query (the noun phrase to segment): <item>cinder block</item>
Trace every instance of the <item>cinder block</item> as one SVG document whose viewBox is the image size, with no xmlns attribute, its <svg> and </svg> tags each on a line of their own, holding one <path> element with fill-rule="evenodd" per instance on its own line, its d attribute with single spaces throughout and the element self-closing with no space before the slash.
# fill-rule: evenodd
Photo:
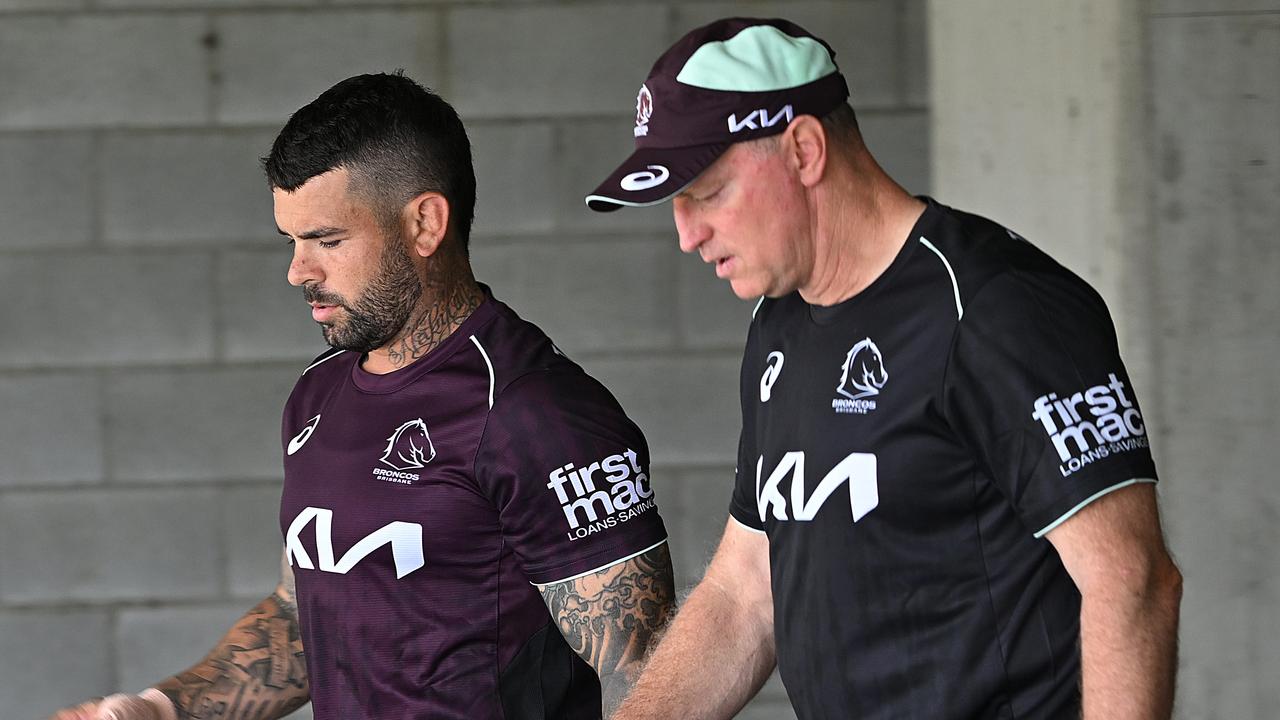
<svg viewBox="0 0 1280 720">
<path fill-rule="evenodd" d="M 440 14 L 433 10 L 313 10 L 237 13 L 220 16 L 214 21 L 218 40 L 217 65 L 221 83 L 217 96 L 216 118 L 226 123 L 261 123 L 281 127 L 292 113 L 341 80 L 360 73 L 389 72 L 402 67 L 410 77 L 429 87 L 439 87 L 442 82 L 440 49 L 442 36 Z"/>
<path fill-rule="evenodd" d="M 777 687 L 781 687 L 780 682 L 776 680 L 777 676 L 776 671 L 771 679 L 756 697 L 735 717 L 739 720 L 795 720 L 796 715 L 784 693 L 776 695 L 772 689 L 772 684 L 777 682 Z"/>
<path fill-rule="evenodd" d="M 766 17 L 785 17 L 826 40 L 836 52 L 835 60 L 847 80 L 851 94 L 850 101 L 855 109 L 895 107 L 901 103 L 903 82 L 898 69 L 903 59 L 898 0 L 830 0 L 823 2 L 764 1 L 684 3 L 676 8 L 676 35 L 668 40 L 668 44 L 694 28 L 722 17 L 739 16 Z M 641 71 L 642 76 L 665 46 L 650 51 L 652 56 Z"/>
<path fill-rule="evenodd" d="M 62 253 L 9 256 L 0 266 L 0 284 L 9 296 L 23 301 L 0 305 L 0 327 L 5 328 L 6 341 L 0 345 L 0 365 L 73 366 L 94 366 L 133 362 L 179 362 L 205 360 L 212 357 L 213 336 L 210 259 L 208 255 L 139 253 L 109 254 Z"/>
<path fill-rule="evenodd" d="M 927 194 L 931 187 L 930 154 L 929 149 L 930 133 L 928 112 L 923 111 L 894 111 L 869 113 L 859 117 L 859 125 L 868 148 L 886 171 L 909 192 L 916 194 Z"/>
<path fill-rule="evenodd" d="M 236 621 L 246 613 L 257 601 L 180 608 L 163 608 L 127 609 L 119 612 L 116 627 L 116 665 L 122 691 L 135 692 L 188 668 L 200 661 L 220 640 Z"/>
<path fill-rule="evenodd" d="M 28 493 L 11 492 L 0 497 L 0 553 L 1 599 L 8 602 L 59 602 L 198 598 L 211 596 L 220 590 L 214 493 L 210 490 L 155 490 L 76 491 Z"/>
<path fill-rule="evenodd" d="M 89 611 L 8 611 L 0 613 L 0 704 L 7 718 L 43 718 L 60 708 L 77 704 L 91 697 L 104 695 L 113 691 L 110 655 L 110 626 L 107 612 Z"/>
<path fill-rule="evenodd" d="M 604 114 L 624 118 L 633 117 L 636 92 L 653 62 L 664 47 L 667 8 L 647 3 L 495 8 L 458 8 L 448 13 L 449 86 L 456 105 L 466 116 L 556 116 L 580 114 Z"/>
<path fill-rule="evenodd" d="M 0 67 L 6 68 L 0 79 L 0 128 L 53 128 L 85 126 L 155 126 L 199 122 L 205 118 L 209 86 L 204 49 L 205 20 L 197 15 L 92 15 L 26 16 L 7 19 L 0 27 Z"/>
<path fill-rule="evenodd" d="M 759 300 L 740 300 L 733 292 L 728 282 L 717 277 L 712 266 L 704 263 L 696 254 L 683 256 L 677 260 L 678 292 L 678 321 L 681 346 L 700 349 L 743 350 L 752 317 L 752 312 Z"/>
<path fill-rule="evenodd" d="M 257 238 L 276 238 L 270 191 L 258 160 L 268 152 L 275 133 L 221 131 L 142 133 L 113 133 L 105 137 L 101 172 L 104 234 L 108 243 L 118 245 L 189 245 Z"/>
<path fill-rule="evenodd" d="M 609 119 L 567 119 L 556 122 L 553 153 L 555 176 L 551 204 L 557 229 L 608 234 L 641 231 L 662 232 L 668 234 L 674 245 L 676 236 L 670 203 L 666 203 L 646 208 L 624 208 L 613 212 L 601 213 L 590 210 L 585 203 L 585 197 L 610 175 L 634 149 L 634 109 L 611 114 Z"/>
<path fill-rule="evenodd" d="M 91 143 L 88 135 L 83 133 L 25 133 L 0 136 L 0 216 L 5 219 L 0 231 L 0 249 L 85 246 L 91 241 L 92 230 Z"/>
<path fill-rule="evenodd" d="M 290 247 L 272 240 L 264 240 L 262 250 L 228 251 L 218 259 L 217 287 L 218 299 L 216 303 L 222 342 L 220 356 L 232 360 L 310 360 L 326 348 L 319 327 L 311 318 L 308 306 L 304 303 L 301 290 L 288 284 L 286 274 L 290 258 Z"/>
<path fill-rule="evenodd" d="M 1249 12 L 1280 12 L 1280 3 L 1275 0 L 1152 0 L 1148 10 L 1149 14 L 1157 16 L 1167 14 L 1196 14 L 1225 16 L 1236 13 Z"/>
<path fill-rule="evenodd" d="M 700 580 L 718 545 L 728 518 L 728 509 L 733 487 L 733 466 L 729 465 L 717 469 L 679 470 L 655 466 L 652 476 L 661 514 L 668 531 L 678 589 L 689 589 Z"/>
<path fill-rule="evenodd" d="M 524 317 L 541 326 L 566 353 L 597 351 L 623 351 L 672 347 L 674 332 L 671 320 L 674 302 L 670 252 L 662 242 L 637 237 L 581 242 L 534 242 L 473 247 L 473 262 L 478 278 L 491 284 L 497 297 L 510 304 Z"/>
<path fill-rule="evenodd" d="M 112 376 L 107 387 L 107 430 L 109 465 L 114 479 L 147 481 L 276 478 L 281 476 L 280 420 L 282 408 L 304 364 L 295 368 L 278 367 L 137 372 L 122 372 Z"/>
<path fill-rule="evenodd" d="M 304 5 L 314 5 L 323 3 L 327 0 L 270 0 L 268 4 L 262 0 L 94 0 L 97 6 L 108 8 L 145 8 L 178 9 L 190 8 L 197 9 L 251 7 L 260 7 L 264 5 L 277 6 Z"/>
<path fill-rule="evenodd" d="M 100 482 L 104 475 L 104 448 L 100 420 L 102 413 L 97 384 L 91 376 L 60 374 L 22 375 L 0 377 L 0 459 L 0 486 L 47 485 L 66 483 Z"/>
<path fill-rule="evenodd" d="M 0 0 L 0 11 L 11 10 L 62 10 L 84 8 L 87 4 L 87 0 Z"/>
<path fill-rule="evenodd" d="M 585 369 L 603 382 L 616 396 L 629 415 L 646 434 L 654 463 L 665 465 L 685 464 L 706 465 L 734 464 L 741 419 L 738 391 L 739 356 L 715 354 L 683 358 L 657 357 L 631 357 L 624 359 L 594 359 L 582 362 Z"/>
<path fill-rule="evenodd" d="M 900 70 L 903 86 L 901 90 L 904 105 L 911 108 L 923 108 L 929 106 L 929 77 L 927 55 L 928 41 L 926 0 L 905 0 L 901 5 L 902 20 L 900 41 L 902 45 L 902 61 Z"/>
<path fill-rule="evenodd" d="M 273 483 L 259 487 L 226 489 L 222 496 L 224 542 L 227 549 L 229 586 L 231 594 L 237 597 L 252 598 L 268 594 L 281 581 L 282 537 L 279 518 L 281 486 Z"/>
<path fill-rule="evenodd" d="M 473 234 L 483 236 L 499 234 L 545 232 L 552 228 L 555 204 L 555 169 L 562 159 L 552 154 L 552 128 L 544 123 L 498 124 L 471 123 L 467 130 L 471 141 L 477 181 L 477 206 Z"/>
</svg>

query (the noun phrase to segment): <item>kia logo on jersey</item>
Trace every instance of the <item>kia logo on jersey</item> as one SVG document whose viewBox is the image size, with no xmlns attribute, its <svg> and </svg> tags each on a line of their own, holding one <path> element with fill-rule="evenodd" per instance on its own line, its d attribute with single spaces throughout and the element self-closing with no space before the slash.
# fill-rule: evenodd
<svg viewBox="0 0 1280 720">
<path fill-rule="evenodd" d="M 397 521 L 389 523 L 367 535 L 352 546 L 339 559 L 332 542 L 334 514 L 329 508 L 305 507 L 292 521 L 285 535 L 285 553 L 290 567 L 340 574 L 346 574 L 365 558 L 383 545 L 390 545 L 397 580 L 425 566 L 422 524 Z M 299 538 L 304 528 L 314 523 L 317 558 L 313 561 Z"/>
</svg>

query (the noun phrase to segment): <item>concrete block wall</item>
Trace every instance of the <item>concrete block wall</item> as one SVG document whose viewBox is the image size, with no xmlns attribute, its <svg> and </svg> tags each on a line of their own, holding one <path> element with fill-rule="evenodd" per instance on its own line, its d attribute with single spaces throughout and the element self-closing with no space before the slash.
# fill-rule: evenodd
<svg viewBox="0 0 1280 720">
<path fill-rule="evenodd" d="M 683 586 L 697 578 L 726 520 L 739 416 L 735 394 L 739 353 L 750 311 L 699 262 L 678 253 L 668 208 L 597 215 L 586 211 L 581 198 L 629 150 L 635 91 L 658 53 L 691 26 L 727 14 L 783 15 L 813 27 L 836 45 L 872 148 L 913 192 L 929 190 L 923 0 L 678 1 L 518 0 L 0 0 L 0 382 L 0 718 L 31 718 L 89 696 L 141 687 L 200 658 L 230 622 L 272 588 L 278 571 L 279 411 L 297 373 L 323 346 L 297 292 L 284 282 L 288 250 L 276 235 L 258 160 L 289 113 L 338 80 L 360 72 L 402 68 L 455 103 L 472 133 L 480 196 L 472 246 L 477 275 L 612 388 L 650 437 L 657 483 Z M 791 715 L 776 678 L 741 717 L 782 719 Z"/>
</svg>

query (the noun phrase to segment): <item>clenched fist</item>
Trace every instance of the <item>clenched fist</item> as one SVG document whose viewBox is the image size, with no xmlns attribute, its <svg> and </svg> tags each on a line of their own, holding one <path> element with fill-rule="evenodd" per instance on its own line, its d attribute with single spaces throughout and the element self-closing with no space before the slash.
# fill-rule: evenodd
<svg viewBox="0 0 1280 720">
<path fill-rule="evenodd" d="M 52 716 L 49 720 L 177 720 L 176 712 L 170 700 L 162 693 L 154 689 L 149 689 L 137 695 L 123 694 L 115 694 L 99 700 L 87 702 L 73 708 L 65 709 Z"/>
</svg>

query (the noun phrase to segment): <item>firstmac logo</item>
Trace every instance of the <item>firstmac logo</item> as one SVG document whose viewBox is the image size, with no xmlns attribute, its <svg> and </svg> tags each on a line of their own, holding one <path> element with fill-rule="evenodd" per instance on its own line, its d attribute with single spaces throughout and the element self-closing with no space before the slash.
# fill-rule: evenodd
<svg viewBox="0 0 1280 720">
<path fill-rule="evenodd" d="M 570 529 L 568 536 L 570 542 L 613 527 L 654 508 L 653 491 L 647 476 L 642 470 L 635 451 L 628 449 L 623 453 L 612 455 L 577 469 L 571 462 L 549 473 L 547 488 L 554 491 Z"/>
<path fill-rule="evenodd" d="M 1040 396 L 1033 403 L 1032 419 L 1039 421 L 1049 436 L 1061 460 L 1060 471 L 1065 478 L 1091 463 L 1115 454 L 1149 446 L 1143 419 L 1132 399 L 1127 396 L 1125 384 L 1112 372 L 1107 382 L 1061 398 L 1056 392 Z"/>
</svg>

